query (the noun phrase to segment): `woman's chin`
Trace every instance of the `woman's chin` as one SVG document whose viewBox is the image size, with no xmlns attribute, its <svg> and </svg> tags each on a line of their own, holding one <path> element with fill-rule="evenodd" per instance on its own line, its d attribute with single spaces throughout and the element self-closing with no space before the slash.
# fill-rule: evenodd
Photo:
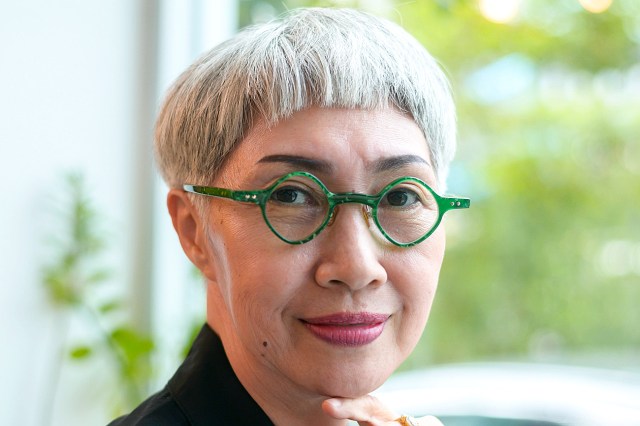
<svg viewBox="0 0 640 426">
<path fill-rule="evenodd" d="M 379 371 L 374 373 L 368 372 L 352 372 L 352 374 L 346 375 L 338 378 L 334 376 L 333 380 L 319 380 L 317 389 L 319 394 L 331 397 L 356 398 L 371 393 L 384 383 L 390 374 L 383 374 Z"/>
</svg>

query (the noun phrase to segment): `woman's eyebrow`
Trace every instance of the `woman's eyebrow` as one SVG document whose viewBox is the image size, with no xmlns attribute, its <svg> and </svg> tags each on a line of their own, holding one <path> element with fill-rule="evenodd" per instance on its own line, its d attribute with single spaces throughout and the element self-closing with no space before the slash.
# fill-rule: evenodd
<svg viewBox="0 0 640 426">
<path fill-rule="evenodd" d="M 329 163 L 325 161 L 301 156 L 278 154 L 280 155 L 269 155 L 262 158 L 257 163 L 282 163 L 292 165 L 300 168 L 306 171 L 329 173 L 333 171 L 334 167 Z"/>
<path fill-rule="evenodd" d="M 419 163 L 417 164 L 431 165 L 428 161 L 420 156 L 416 155 L 399 155 L 401 156 L 396 156 L 384 158 L 376 160 L 373 164 L 373 170 L 377 173 L 386 171 L 399 169 L 406 165 Z"/>
<path fill-rule="evenodd" d="M 260 159 L 257 163 L 282 163 L 294 166 L 301 169 L 321 173 L 319 172 L 330 174 L 334 169 L 333 165 L 323 160 L 313 159 L 308 157 L 292 155 L 276 154 L 278 155 L 269 155 Z M 373 162 L 373 171 L 377 173 L 399 169 L 407 165 L 416 164 L 431 165 L 426 159 L 417 155 L 407 154 L 379 159 Z"/>
</svg>

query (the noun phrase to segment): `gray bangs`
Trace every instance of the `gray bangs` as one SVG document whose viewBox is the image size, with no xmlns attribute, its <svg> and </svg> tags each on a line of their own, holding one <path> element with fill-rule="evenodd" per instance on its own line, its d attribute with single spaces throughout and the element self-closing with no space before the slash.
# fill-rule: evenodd
<svg viewBox="0 0 640 426">
<path fill-rule="evenodd" d="M 233 38 L 204 55 L 183 74 L 169 94 L 156 128 L 156 149 L 161 170 L 170 186 L 180 185 L 187 180 L 198 182 L 212 179 L 232 150 L 259 120 L 273 125 L 299 111 L 312 106 L 371 110 L 394 107 L 412 117 L 422 130 L 429 145 L 434 170 L 442 190 L 448 166 L 455 149 L 455 111 L 446 77 L 430 55 L 417 41 L 397 25 L 354 10 L 332 9 L 303 9 L 292 13 L 280 20 L 247 28 Z M 179 167 L 174 167 L 162 158 L 172 158 Z M 188 158 L 184 156 L 186 146 L 192 147 Z"/>
</svg>

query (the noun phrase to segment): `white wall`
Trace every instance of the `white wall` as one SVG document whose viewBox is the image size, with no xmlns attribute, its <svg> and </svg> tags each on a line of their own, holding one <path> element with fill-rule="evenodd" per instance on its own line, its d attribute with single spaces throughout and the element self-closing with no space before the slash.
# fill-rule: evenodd
<svg viewBox="0 0 640 426">
<path fill-rule="evenodd" d="M 72 425 L 105 424 L 110 417 L 111 385 L 108 365 L 95 362 L 63 364 L 57 397 L 49 410 L 60 345 L 59 325 L 62 317 L 50 304 L 41 282 L 41 269 L 52 260 L 53 247 L 46 240 L 61 229 L 53 211 L 64 173 L 81 171 L 110 233 L 110 248 L 104 260 L 115 272 L 110 287 L 130 298 L 138 322 L 153 322 L 155 331 L 161 330 L 163 348 L 180 339 L 185 305 L 194 311 L 203 308 L 198 292 L 184 286 L 186 263 L 164 213 L 164 190 L 151 168 L 150 130 L 157 96 L 199 52 L 226 37 L 232 30 L 234 1 L 138 0 L 0 0 L 0 178 L 4 185 L 0 214 L 0 288 L 0 425 Z M 161 358 L 165 377 L 173 366 L 175 353 Z M 77 318 L 71 325 L 72 336 L 86 332 Z"/>
</svg>

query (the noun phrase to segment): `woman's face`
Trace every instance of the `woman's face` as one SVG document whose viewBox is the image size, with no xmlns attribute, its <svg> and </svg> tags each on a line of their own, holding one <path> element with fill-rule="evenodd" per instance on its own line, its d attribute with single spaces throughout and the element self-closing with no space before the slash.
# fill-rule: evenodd
<svg viewBox="0 0 640 426">
<path fill-rule="evenodd" d="M 262 218 L 260 208 L 254 204 L 212 198 L 205 225 L 207 229 L 208 322 L 221 336 L 230 360 L 241 381 L 250 377 L 263 381 L 273 389 L 292 389 L 296 392 L 319 395 L 351 397 L 363 395 L 378 387 L 411 352 L 423 331 L 435 293 L 445 245 L 444 232 L 442 226 L 425 241 L 411 248 L 400 248 L 380 239 L 369 227 L 359 204 L 342 204 L 334 222 L 310 242 L 300 245 L 289 245 L 272 234 Z M 254 127 L 233 153 L 213 185 L 242 190 L 264 189 L 284 174 L 294 171 L 306 171 L 315 175 L 333 192 L 353 192 L 375 194 L 395 178 L 408 175 L 420 178 L 437 190 L 435 177 L 424 136 L 413 120 L 393 109 L 374 111 L 311 108 L 297 113 L 269 129 L 262 125 Z"/>
</svg>

